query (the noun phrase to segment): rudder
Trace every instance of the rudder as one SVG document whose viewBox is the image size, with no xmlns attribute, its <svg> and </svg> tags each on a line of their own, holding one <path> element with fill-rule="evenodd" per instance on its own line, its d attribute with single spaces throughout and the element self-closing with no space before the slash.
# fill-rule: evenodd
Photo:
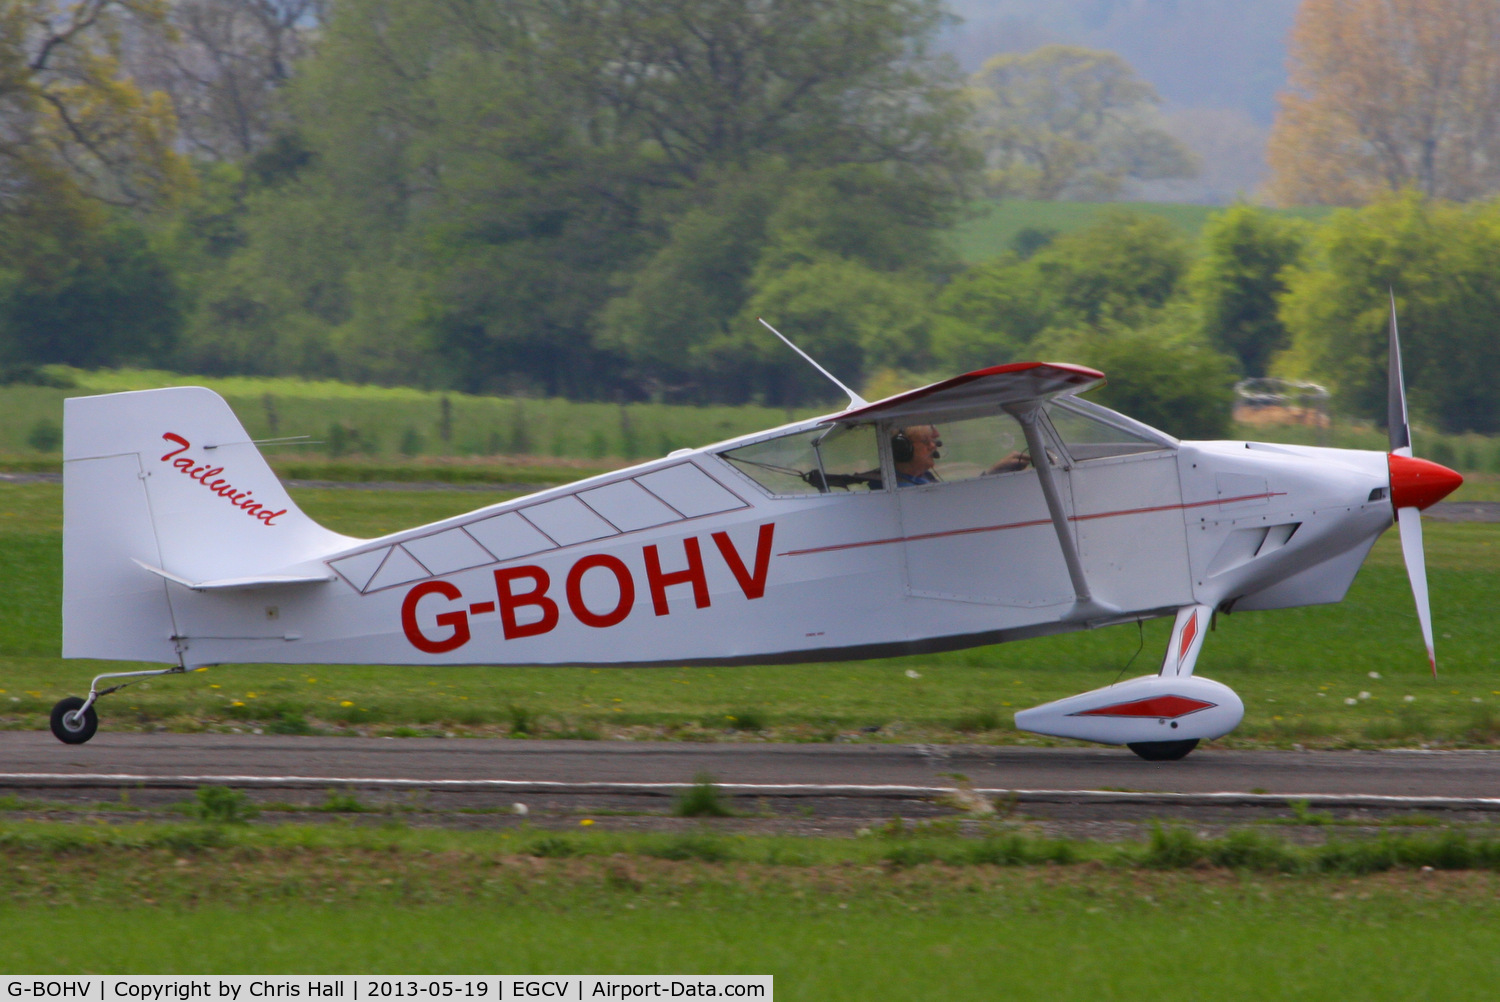
<svg viewBox="0 0 1500 1002">
<path fill-rule="evenodd" d="M 63 656 L 167 662 L 178 662 L 178 639 L 185 631 L 173 616 L 172 589 L 189 584 L 323 570 L 316 558 L 353 542 L 316 524 L 298 509 L 222 397 L 203 387 L 182 387 L 66 399 L 64 422 L 64 561 Z"/>
</svg>

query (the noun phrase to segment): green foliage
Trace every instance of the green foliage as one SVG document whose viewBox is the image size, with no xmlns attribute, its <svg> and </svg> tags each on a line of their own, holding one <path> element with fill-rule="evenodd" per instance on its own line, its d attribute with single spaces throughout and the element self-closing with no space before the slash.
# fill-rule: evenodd
<svg viewBox="0 0 1500 1002">
<path fill-rule="evenodd" d="M 51 453 L 59 451 L 62 443 L 62 429 L 56 422 L 46 418 L 40 418 L 31 427 L 26 437 L 27 444 L 38 452 Z"/>
<path fill-rule="evenodd" d="M 625 292 L 602 311 L 603 343 L 628 353 L 643 379 L 666 381 L 676 394 L 715 399 L 784 402 L 827 396 L 827 385 L 756 323 L 763 315 L 853 386 L 862 383 L 873 366 L 916 364 L 926 360 L 926 319 L 932 271 L 946 261 L 947 252 L 935 237 L 948 212 L 948 199 L 939 191 L 924 189 L 906 176 L 863 165 L 795 169 L 772 162 L 756 171 L 728 174 L 700 183 L 698 199 L 672 224 L 667 241 L 634 276 Z"/>
<path fill-rule="evenodd" d="M 537 723 L 535 714 L 525 706 L 511 704 L 506 710 L 509 723 L 509 733 L 513 736 L 524 736 L 531 735 L 535 730 Z"/>
<path fill-rule="evenodd" d="M 1155 323 L 1134 331 L 1126 328 L 1081 329 L 1063 342 L 1070 347 L 1069 357 L 1105 372 L 1109 381 L 1089 398 L 1183 439 L 1220 439 L 1228 436 L 1233 398 L 1234 374 L 1232 360 L 1198 341 L 1191 329 L 1191 319 L 1182 317 L 1181 311 L 1168 311 Z"/>
<path fill-rule="evenodd" d="M 768 725 L 768 716 L 763 710 L 755 708 L 738 708 L 724 715 L 721 722 L 733 730 L 748 732 L 756 732 L 765 730 Z"/>
<path fill-rule="evenodd" d="M 1089 226 L 1055 237 L 1027 260 L 1010 253 L 964 270 L 935 298 L 932 342 L 935 361 L 946 369 L 971 368 L 1027 357 L 1066 359 L 1100 368 L 1110 379 L 1092 398 L 1181 437 L 1212 438 L 1227 434 L 1232 400 L 1232 363 L 1203 341 L 1200 320 L 1179 293 L 1188 264 L 1188 242 L 1175 227 L 1159 216 L 1118 212 L 1101 215 Z"/>
<path fill-rule="evenodd" d="M 267 723 L 264 729 L 269 733 L 273 734 L 307 736 L 316 733 L 315 729 L 302 714 L 288 710 L 284 710 Z"/>
<path fill-rule="evenodd" d="M 673 808 L 673 814 L 680 817 L 730 817 L 736 814 L 718 788 L 712 775 L 701 772 L 695 779 L 693 784 L 678 797 Z"/>
<path fill-rule="evenodd" d="M 1307 238 L 1306 226 L 1298 221 L 1241 202 L 1209 218 L 1201 235 L 1201 255 L 1190 273 L 1189 286 L 1202 314 L 1207 339 L 1236 356 L 1242 374 L 1253 377 L 1265 376 L 1272 356 L 1289 345 L 1290 336 L 1278 313 L 1278 301 L 1286 289 L 1286 271 L 1298 263 Z"/>
<path fill-rule="evenodd" d="M 993 709 L 983 709 L 966 712 L 958 717 L 953 724 L 954 729 L 961 733 L 974 733 L 998 730 L 1003 726 L 1000 714 Z"/>
<path fill-rule="evenodd" d="M 1037 296 L 1034 271 L 1013 255 L 1006 255 L 967 268 L 946 285 L 934 300 L 931 341 L 934 363 L 945 370 L 963 372 L 1016 359 L 1027 342 L 1045 325 L 1045 315 Z"/>
<path fill-rule="evenodd" d="M 347 789 L 341 791 L 331 789 L 327 792 L 324 802 L 316 809 L 322 812 L 329 813 L 365 813 L 371 810 L 369 806 L 363 803 L 354 791 Z"/>
<path fill-rule="evenodd" d="M 128 216 L 59 196 L 51 201 L 25 201 L 0 215 L 0 368 L 32 367 L 56 363 L 78 366 L 115 365 L 163 358 L 173 346 L 181 325 L 181 294 L 176 276 L 143 227 Z"/>
<path fill-rule="evenodd" d="M 1492 374 L 1500 368 L 1500 338 L 1496 337 L 1495 318 L 1500 315 L 1500 289 L 1493 280 L 1494 260 L 1500 253 L 1500 201 L 1464 206 L 1426 200 L 1411 192 L 1382 199 L 1360 210 L 1340 210 L 1313 234 L 1307 265 L 1290 273 L 1281 316 L 1292 336 L 1292 346 L 1273 366 L 1280 373 L 1317 379 L 1333 388 L 1336 408 L 1384 423 L 1386 411 L 1386 359 L 1391 290 L 1395 293 L 1400 322 L 1405 380 L 1413 409 L 1434 419 L 1445 431 L 1500 431 L 1500 398 Z"/>
<path fill-rule="evenodd" d="M 352 0 L 339 5 L 291 87 L 292 128 L 268 173 L 250 163 L 236 233 L 244 238 L 200 295 L 189 341 L 196 364 L 227 371 L 293 371 L 386 381 L 416 381 L 476 391 L 527 386 L 551 395 L 731 399 L 765 393 L 779 403 L 808 389 L 770 375 L 795 368 L 779 357 L 760 378 L 736 379 L 743 350 L 723 342 L 751 291 L 747 284 L 778 206 L 799 198 L 823 208 L 819 246 L 935 248 L 936 223 L 917 206 L 951 204 L 970 158 L 961 136 L 965 109 L 957 83 L 925 47 L 942 19 L 937 0 L 886 0 L 853 6 L 818 0 L 727 6 L 716 0 L 678 0 L 649 17 L 629 4 L 588 9 L 529 0 L 456 12 L 440 0 Z M 803 180 L 829 173 L 866 175 L 892 209 L 872 218 L 852 199 L 808 194 Z M 212 222 L 232 199 L 222 196 L 201 217 Z M 884 227 L 892 215 L 909 225 Z"/>
<path fill-rule="evenodd" d="M 204 786 L 197 789 L 194 802 L 188 804 L 188 812 L 200 821 L 218 824 L 244 824 L 258 815 L 259 811 L 251 803 L 248 795 L 241 791 L 221 786 Z"/>
<path fill-rule="evenodd" d="M 1188 240 L 1161 216 L 1117 211 L 1099 215 L 1090 225 L 1052 238 L 1027 259 L 1010 252 L 968 268 L 952 279 L 934 299 L 931 342 L 933 359 L 945 369 L 970 369 L 1035 355 L 1040 348 L 1073 350 L 1071 345 L 1057 345 L 1058 337 L 1043 338 L 1044 345 L 1033 344 L 1046 330 L 1061 331 L 1106 323 L 1134 327 L 1150 321 L 1176 295 L 1188 263 Z M 1084 361 L 1061 353 L 1058 360 Z"/>
<path fill-rule="evenodd" d="M 736 855 L 723 838 L 710 832 L 697 832 L 677 836 L 649 843 L 644 848 L 644 854 L 658 858 L 674 861 L 696 860 L 708 863 L 718 863 L 733 859 Z"/>
<path fill-rule="evenodd" d="M 1050 310 L 1049 324 L 1083 323 L 1094 324 L 1106 319 L 1121 322 L 1134 322 L 1167 303 L 1176 293 L 1188 267 L 1189 245 L 1180 232 L 1159 216 L 1119 212 L 1105 215 L 1089 227 L 1060 236 L 1026 262 L 1037 278 L 1038 294 Z"/>
<path fill-rule="evenodd" d="M 579 849 L 575 842 L 563 836 L 555 835 L 544 835 L 533 840 L 527 845 L 524 851 L 528 854 L 540 858 L 569 858 L 579 854 Z"/>
</svg>

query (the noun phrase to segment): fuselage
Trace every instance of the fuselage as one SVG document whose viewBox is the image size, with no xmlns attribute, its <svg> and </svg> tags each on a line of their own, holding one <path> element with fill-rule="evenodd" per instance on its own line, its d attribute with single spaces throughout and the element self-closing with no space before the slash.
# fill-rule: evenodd
<svg viewBox="0 0 1500 1002">
<path fill-rule="evenodd" d="M 982 473 L 915 486 L 896 486 L 887 424 L 871 423 L 865 480 L 846 487 L 797 488 L 790 467 L 766 476 L 743 458 L 828 427 L 826 419 L 804 422 L 695 450 L 328 553 L 313 561 L 333 573 L 325 584 L 223 591 L 172 590 L 173 615 L 193 663 L 630 664 L 815 661 L 951 649 L 1167 615 L 1196 602 L 1232 612 L 1339 601 L 1373 542 L 1393 521 L 1385 453 L 1231 442 L 1179 442 L 1095 406 L 1089 419 L 1117 423 L 1135 436 L 1128 450 L 1071 445 L 1049 423 L 1051 472 L 1095 605 L 1081 609 L 1036 468 Z"/>
</svg>

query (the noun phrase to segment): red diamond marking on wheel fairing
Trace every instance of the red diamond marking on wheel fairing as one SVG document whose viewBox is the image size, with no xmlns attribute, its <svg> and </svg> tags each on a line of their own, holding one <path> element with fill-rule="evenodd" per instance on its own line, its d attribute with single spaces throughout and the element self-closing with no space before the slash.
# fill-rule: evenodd
<svg viewBox="0 0 1500 1002">
<path fill-rule="evenodd" d="M 1073 713 L 1069 716 L 1102 716 L 1176 718 L 1218 705 L 1197 699 L 1175 695 L 1166 695 L 1141 699 Z"/>
</svg>

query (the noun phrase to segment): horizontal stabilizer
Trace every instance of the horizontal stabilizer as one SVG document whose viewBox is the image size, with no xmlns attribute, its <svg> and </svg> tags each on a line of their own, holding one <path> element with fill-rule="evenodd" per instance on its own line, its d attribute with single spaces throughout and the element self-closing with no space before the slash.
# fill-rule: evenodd
<svg viewBox="0 0 1500 1002">
<path fill-rule="evenodd" d="M 318 584 L 336 580 L 333 574 L 317 575 L 274 574 L 237 577 L 203 581 L 193 581 L 138 560 L 133 560 L 138 566 L 171 582 L 196 591 L 218 591 L 245 590 L 272 587 Z"/>
</svg>

